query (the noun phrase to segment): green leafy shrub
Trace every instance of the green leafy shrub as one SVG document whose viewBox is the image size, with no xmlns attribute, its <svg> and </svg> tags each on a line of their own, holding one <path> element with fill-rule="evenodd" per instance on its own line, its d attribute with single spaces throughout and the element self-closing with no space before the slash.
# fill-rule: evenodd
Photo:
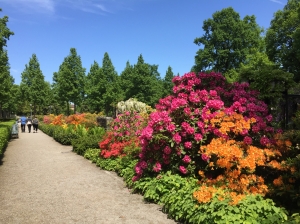
<svg viewBox="0 0 300 224">
<path fill-rule="evenodd" d="M 99 148 L 99 147 L 98 143 L 102 140 L 103 136 L 105 133 L 105 129 L 100 127 L 96 127 L 98 128 L 94 128 L 93 127 L 94 131 L 87 132 L 85 135 L 79 135 L 81 136 L 76 139 L 73 139 L 72 141 L 73 151 L 80 155 L 84 155 L 86 150 L 89 148 Z"/>
<path fill-rule="evenodd" d="M 80 137 L 72 140 L 73 151 L 77 153 L 79 155 L 84 155 L 85 151 L 89 148 L 94 148 L 98 147 L 98 143 L 101 139 L 101 137 L 91 136 L 82 136 Z"/>
<path fill-rule="evenodd" d="M 2 156 L 8 144 L 8 142 L 10 139 L 11 128 L 15 121 L 8 121 L 4 122 L 1 122 L 0 125 L 0 156 Z"/>
<path fill-rule="evenodd" d="M 49 125 L 42 122 L 40 122 L 38 128 L 43 132 L 51 137 L 53 137 L 54 129 L 55 131 L 56 126 L 52 125 Z"/>
<path fill-rule="evenodd" d="M 53 132 L 53 138 L 58 142 L 64 145 L 72 145 L 72 141 L 80 137 L 80 136 L 72 127 L 68 127 L 65 129 L 64 127 L 60 126 L 55 126 L 55 128 Z"/>
<path fill-rule="evenodd" d="M 163 211 L 169 214 L 170 217 L 180 222 L 193 224 L 196 223 L 206 224 L 219 223 L 239 223 L 258 224 L 262 223 L 267 224 L 272 224 L 281 223 L 288 218 L 284 209 L 276 207 L 273 201 L 269 199 L 265 199 L 259 195 L 251 195 L 247 196 L 236 205 L 229 205 L 229 200 L 220 200 L 216 197 L 220 196 L 217 193 L 209 203 L 198 203 L 192 196 L 193 193 L 198 186 L 196 178 L 184 178 L 178 175 L 169 172 L 159 175 L 155 178 L 144 177 L 134 183 L 134 190 L 139 193 L 143 194 L 144 198 L 148 201 L 164 205 L 163 206 Z"/>
<path fill-rule="evenodd" d="M 85 152 L 83 156 L 84 156 L 84 158 L 89 160 L 93 163 L 96 163 L 99 158 L 100 149 L 98 148 L 87 148 L 89 149 L 85 150 Z"/>
</svg>

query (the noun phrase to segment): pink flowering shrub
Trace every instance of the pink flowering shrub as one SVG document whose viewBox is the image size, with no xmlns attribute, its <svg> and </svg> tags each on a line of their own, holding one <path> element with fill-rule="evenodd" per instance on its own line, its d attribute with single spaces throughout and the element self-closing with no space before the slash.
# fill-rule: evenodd
<svg viewBox="0 0 300 224">
<path fill-rule="evenodd" d="M 226 139 L 233 139 L 239 141 L 243 141 L 247 144 L 260 145 L 264 146 L 272 143 L 273 128 L 268 125 L 272 120 L 272 116 L 268 112 L 268 106 L 262 101 L 258 100 L 258 92 L 251 90 L 248 83 L 239 83 L 229 84 L 221 74 L 213 72 L 209 74 L 203 73 L 196 74 L 191 72 L 186 74 L 182 77 L 175 77 L 173 80 L 174 86 L 172 95 L 160 100 L 156 107 L 156 111 L 150 114 L 148 124 L 142 131 L 140 138 L 142 149 L 135 169 L 138 171 L 132 180 L 137 180 L 142 176 L 144 172 L 156 173 L 166 170 L 171 170 L 175 173 L 178 172 L 184 175 L 193 174 L 196 167 L 206 163 L 209 159 L 208 155 L 198 153 L 200 146 L 204 144 L 208 144 L 214 138 L 218 137 Z M 221 111 L 228 115 L 232 115 L 234 113 L 241 114 L 246 120 L 255 119 L 255 123 L 250 129 L 244 128 L 239 129 L 239 133 L 234 133 L 234 135 L 226 135 L 220 130 L 218 125 L 213 125 L 212 119 Z"/>
<path fill-rule="evenodd" d="M 131 154 L 133 156 L 137 157 L 138 153 L 140 150 L 138 137 L 141 136 L 143 128 L 146 127 L 147 122 L 148 118 L 148 113 L 139 113 L 132 111 L 130 112 L 126 110 L 123 114 L 119 114 L 116 119 L 114 119 L 110 125 L 112 130 L 111 129 L 99 144 L 101 151 L 101 156 L 105 158 L 115 157 L 119 156 L 123 156 L 127 154 Z M 138 167 L 135 172 L 139 173 Z M 127 151 L 124 151 L 125 147 Z M 159 169 L 159 166 L 156 168 Z"/>
</svg>

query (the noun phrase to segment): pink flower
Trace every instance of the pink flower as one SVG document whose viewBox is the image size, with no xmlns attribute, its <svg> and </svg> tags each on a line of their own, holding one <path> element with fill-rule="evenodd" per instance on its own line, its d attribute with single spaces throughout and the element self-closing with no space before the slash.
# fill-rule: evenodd
<svg viewBox="0 0 300 224">
<path fill-rule="evenodd" d="M 179 170 L 182 174 L 186 174 L 187 172 L 186 168 L 183 166 L 179 166 Z"/>
<path fill-rule="evenodd" d="M 221 109 L 224 105 L 224 102 L 220 100 L 209 100 L 206 105 L 208 108 L 217 110 Z"/>
<path fill-rule="evenodd" d="M 201 155 L 202 160 L 208 162 L 210 158 L 208 155 L 204 154 Z"/>
<path fill-rule="evenodd" d="M 245 136 L 243 140 L 243 142 L 247 145 L 251 145 L 252 143 L 252 138 L 248 136 Z"/>
<path fill-rule="evenodd" d="M 134 176 L 132 179 L 133 183 L 134 182 L 140 179 L 141 176 Z"/>
<path fill-rule="evenodd" d="M 201 134 L 197 133 L 198 134 L 195 134 L 194 138 L 197 142 L 202 140 L 203 136 Z"/>
<path fill-rule="evenodd" d="M 271 114 L 267 116 L 266 115 L 266 120 L 269 122 L 271 122 L 273 118 Z"/>
<path fill-rule="evenodd" d="M 217 97 L 217 91 L 213 90 L 210 90 L 209 92 L 210 96 L 214 98 L 215 97 Z"/>
<path fill-rule="evenodd" d="M 182 160 L 184 163 L 190 163 L 191 162 L 191 158 L 187 155 L 186 154 Z"/>
<path fill-rule="evenodd" d="M 173 136 L 173 139 L 178 145 L 181 141 L 181 135 L 180 137 L 179 133 L 175 133 Z"/>
<path fill-rule="evenodd" d="M 171 153 L 171 148 L 168 146 L 167 145 L 164 149 L 164 153 L 168 155 Z"/>
<path fill-rule="evenodd" d="M 247 129 L 243 129 L 240 133 L 243 137 L 244 136 L 248 134 L 248 130 Z"/>
<path fill-rule="evenodd" d="M 140 162 L 140 167 L 144 169 L 146 169 L 148 165 L 147 166 L 147 162 L 143 161 Z"/>
<path fill-rule="evenodd" d="M 265 146 L 269 144 L 270 142 L 270 141 L 266 136 L 262 136 L 264 137 L 261 137 L 260 141 L 261 145 Z"/>
<path fill-rule="evenodd" d="M 172 124 L 168 124 L 167 126 L 167 130 L 170 132 L 176 131 L 175 130 L 176 126 L 175 125 L 171 123 Z"/>
<path fill-rule="evenodd" d="M 141 175 L 143 173 L 143 169 L 141 167 L 137 166 L 135 168 L 135 172 L 139 175 Z"/>
<path fill-rule="evenodd" d="M 190 149 L 192 148 L 192 143 L 188 141 L 189 142 L 185 142 L 184 145 L 185 148 Z"/>
<path fill-rule="evenodd" d="M 142 132 L 142 136 L 146 138 L 147 140 L 151 140 L 152 139 L 153 129 L 152 128 L 148 126 L 149 127 L 144 128 Z"/>
<path fill-rule="evenodd" d="M 157 161 L 153 168 L 153 171 L 156 172 L 160 172 L 161 170 L 161 164 L 158 162 Z"/>
</svg>

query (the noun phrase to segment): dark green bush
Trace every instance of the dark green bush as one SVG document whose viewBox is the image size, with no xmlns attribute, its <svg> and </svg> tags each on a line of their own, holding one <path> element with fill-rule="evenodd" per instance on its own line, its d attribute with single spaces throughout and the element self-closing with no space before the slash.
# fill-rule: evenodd
<svg viewBox="0 0 300 224">
<path fill-rule="evenodd" d="M 9 121 L 1 122 L 0 125 L 0 157 L 3 154 L 7 146 L 11 136 L 11 131 L 12 125 L 16 122 L 13 120 Z"/>
<path fill-rule="evenodd" d="M 99 148 L 99 143 L 102 139 L 102 136 L 92 135 L 86 135 L 72 140 L 73 151 L 80 155 L 84 155 L 86 150 L 90 148 Z"/>
<path fill-rule="evenodd" d="M 55 128 L 53 132 L 53 138 L 58 142 L 64 145 L 72 145 L 72 141 L 79 138 L 81 136 L 74 130 L 68 128 L 66 129 L 62 128 L 64 127 L 59 126 L 55 126 Z"/>
</svg>

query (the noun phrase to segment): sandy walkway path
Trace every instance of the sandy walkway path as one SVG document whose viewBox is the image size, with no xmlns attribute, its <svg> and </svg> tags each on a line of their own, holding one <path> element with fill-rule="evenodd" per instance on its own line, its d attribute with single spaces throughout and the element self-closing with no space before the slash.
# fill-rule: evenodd
<svg viewBox="0 0 300 224">
<path fill-rule="evenodd" d="M 19 133 L 20 138 L 11 140 L 5 153 L 0 166 L 0 224 L 33 224 L 37 223 L 56 224 L 74 223 L 113 224 L 119 223 L 126 224 L 174 224 L 176 222 L 167 218 L 167 215 L 160 211 L 161 207 L 155 204 L 148 204 L 144 202 L 142 196 L 130 193 L 124 184 L 123 180 L 114 173 L 101 170 L 89 161 L 71 151 L 71 147 L 61 145 L 42 132 L 32 133 Z"/>
</svg>

